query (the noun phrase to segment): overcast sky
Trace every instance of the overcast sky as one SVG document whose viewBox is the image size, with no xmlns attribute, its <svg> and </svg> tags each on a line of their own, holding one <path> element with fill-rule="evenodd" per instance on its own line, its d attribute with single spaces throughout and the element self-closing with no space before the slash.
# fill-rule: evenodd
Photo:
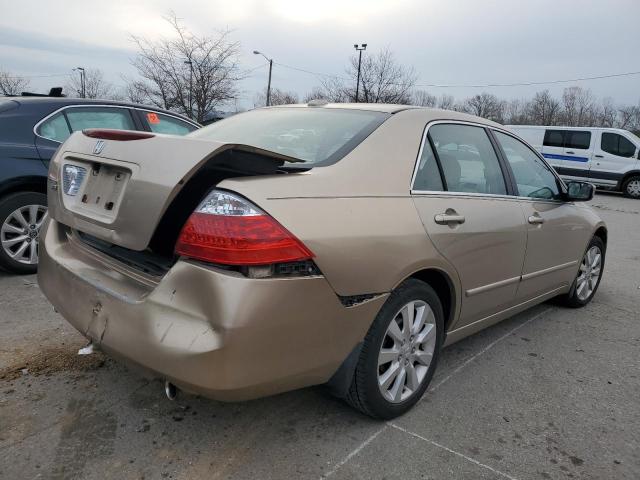
<svg viewBox="0 0 640 480">
<path fill-rule="evenodd" d="M 129 60 L 136 54 L 129 34 L 155 38 L 172 34 L 162 17 L 172 8 L 188 28 L 199 34 L 227 28 L 233 30 L 231 37 L 241 43 L 243 68 L 263 65 L 265 60 L 250 53 L 255 49 L 263 51 L 277 62 L 316 72 L 341 75 L 355 43 L 368 43 L 367 53 L 389 46 L 401 63 L 413 66 L 419 76 L 418 84 L 480 84 L 537 82 L 640 71 L 640 0 L 541 0 L 524 2 L 515 0 L 313 0 L 184 0 L 179 2 L 164 0 L 113 0 L 98 2 L 83 0 L 0 0 L 0 69 L 26 75 L 68 74 L 73 67 L 101 68 L 110 82 L 121 83 L 121 75 L 136 76 Z M 612 97 L 616 103 L 638 103 L 640 99 L 640 75 L 571 83 L 591 89 L 598 97 Z M 505 98 L 522 98 L 547 88 L 558 97 L 568 84 L 536 86 L 469 88 L 423 88 L 437 95 L 445 93 L 460 99 L 485 90 Z M 320 82 L 316 76 L 274 65 L 272 85 L 302 95 Z M 267 84 L 266 64 L 241 83 L 241 106 L 251 106 L 256 92 Z M 65 77 L 31 77 L 33 90 L 42 90 L 65 83 Z"/>
</svg>

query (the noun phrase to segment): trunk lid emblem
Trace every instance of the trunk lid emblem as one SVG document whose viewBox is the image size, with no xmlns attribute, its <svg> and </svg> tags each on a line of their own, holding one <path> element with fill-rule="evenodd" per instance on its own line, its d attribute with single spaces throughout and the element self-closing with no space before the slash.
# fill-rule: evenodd
<svg viewBox="0 0 640 480">
<path fill-rule="evenodd" d="M 103 150 L 105 146 L 105 141 L 103 140 L 98 140 L 95 145 L 93 151 L 94 154 L 99 155 Z"/>
</svg>

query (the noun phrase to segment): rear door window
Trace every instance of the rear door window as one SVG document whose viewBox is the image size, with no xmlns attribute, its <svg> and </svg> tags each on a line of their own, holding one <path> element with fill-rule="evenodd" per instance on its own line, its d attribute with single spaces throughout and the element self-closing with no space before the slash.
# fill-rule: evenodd
<svg viewBox="0 0 640 480">
<path fill-rule="evenodd" d="M 507 193 L 504 177 L 495 151 L 484 129 L 480 127 L 457 124 L 436 124 L 429 129 L 429 136 L 435 148 L 442 168 L 445 181 L 448 191 L 458 192 L 503 195 Z"/>
<path fill-rule="evenodd" d="M 603 132 L 601 142 L 601 150 L 610 154 L 627 158 L 631 157 L 635 154 L 636 148 L 633 143 L 623 136 L 615 133 Z"/>
<path fill-rule="evenodd" d="M 65 113 L 72 131 L 76 131 L 91 128 L 102 128 L 124 130 L 136 130 L 130 111 L 125 108 L 97 107 L 82 107 L 80 108 L 69 108 L 65 110 Z"/>
<path fill-rule="evenodd" d="M 142 112 L 152 132 L 164 134 L 185 135 L 197 129 L 197 127 L 189 123 L 178 118 L 156 112 Z"/>
<path fill-rule="evenodd" d="M 564 147 L 565 137 L 565 130 L 546 130 L 543 143 L 544 146 L 553 147 L 557 147 L 561 148 Z"/>
<path fill-rule="evenodd" d="M 566 131 L 565 140 L 565 148 L 570 149 L 580 149 L 585 150 L 589 149 L 591 141 L 591 132 L 585 131 L 575 131 Z"/>
<path fill-rule="evenodd" d="M 436 159 L 429 141 L 426 138 L 425 140 L 415 176 L 413 188 L 414 190 L 423 191 L 440 191 L 444 190 L 441 175 Z"/>
</svg>

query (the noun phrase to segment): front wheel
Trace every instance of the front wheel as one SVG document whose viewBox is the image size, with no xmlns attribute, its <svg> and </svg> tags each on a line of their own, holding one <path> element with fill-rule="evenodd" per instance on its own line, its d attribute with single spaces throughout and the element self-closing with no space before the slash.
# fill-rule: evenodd
<svg viewBox="0 0 640 480">
<path fill-rule="evenodd" d="M 0 200 L 0 267 L 14 273 L 25 274 L 35 273 L 37 269 L 39 232 L 47 214 L 46 198 L 44 194 L 33 192 L 22 192 L 9 195 Z"/>
<path fill-rule="evenodd" d="M 626 180 L 624 183 L 622 190 L 625 196 L 636 199 L 640 199 L 640 176 L 633 176 Z"/>
<path fill-rule="evenodd" d="M 602 277 L 604 267 L 605 255 L 605 244 L 599 237 L 594 236 L 591 240 L 581 261 L 577 275 L 568 294 L 560 297 L 562 303 L 569 307 L 576 308 L 585 306 L 591 301 L 597 290 Z"/>
<path fill-rule="evenodd" d="M 354 407 L 364 413 L 375 418 L 390 419 L 405 413 L 422 397 L 430 382 L 435 370 L 444 335 L 444 317 L 441 302 L 433 289 L 426 283 L 410 278 L 393 291 L 381 309 L 366 336 L 346 400 Z"/>
</svg>

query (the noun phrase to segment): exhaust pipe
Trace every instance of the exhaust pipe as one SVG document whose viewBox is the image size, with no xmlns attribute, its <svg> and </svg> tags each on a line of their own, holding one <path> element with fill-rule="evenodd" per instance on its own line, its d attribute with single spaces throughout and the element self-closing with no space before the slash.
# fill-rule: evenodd
<svg viewBox="0 0 640 480">
<path fill-rule="evenodd" d="M 176 398 L 178 393 L 178 388 L 173 384 L 167 380 L 164 387 L 166 397 L 173 402 Z"/>
</svg>

